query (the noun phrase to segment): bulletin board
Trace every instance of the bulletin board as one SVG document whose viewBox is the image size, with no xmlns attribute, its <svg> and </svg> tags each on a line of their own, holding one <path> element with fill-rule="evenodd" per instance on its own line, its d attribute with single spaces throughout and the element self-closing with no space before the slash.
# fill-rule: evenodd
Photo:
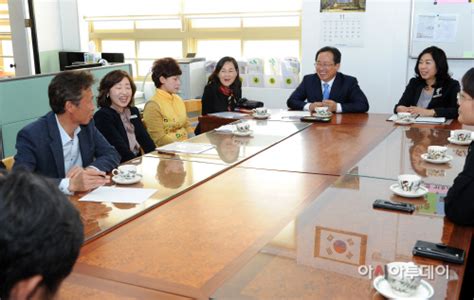
<svg viewBox="0 0 474 300">
<path fill-rule="evenodd" d="M 416 58 L 422 50 L 430 46 L 436 46 L 444 50 L 449 58 L 454 59 L 474 59 L 474 0 L 412 0 L 412 6 L 410 42 L 410 57 Z"/>
</svg>

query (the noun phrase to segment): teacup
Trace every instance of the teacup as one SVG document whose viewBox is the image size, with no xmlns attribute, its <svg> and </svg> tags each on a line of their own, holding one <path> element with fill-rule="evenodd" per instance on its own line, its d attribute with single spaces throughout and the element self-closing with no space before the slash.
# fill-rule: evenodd
<svg viewBox="0 0 474 300">
<path fill-rule="evenodd" d="M 437 160 L 444 159 L 446 156 L 447 151 L 447 147 L 441 146 L 431 145 L 433 146 L 428 146 L 427 152 L 429 160 L 430 159 Z"/>
<path fill-rule="evenodd" d="M 407 192 L 411 192 L 413 193 L 417 191 L 421 184 L 421 177 L 417 175 L 411 174 L 403 174 L 398 176 L 398 180 L 399 186 L 403 191 Z"/>
<path fill-rule="evenodd" d="M 453 137 L 455 140 L 463 142 L 471 139 L 471 131 L 467 130 L 452 130 L 450 134 L 452 139 Z"/>
<path fill-rule="evenodd" d="M 411 113 L 407 112 L 398 112 L 397 115 L 398 120 L 407 121 L 405 122 L 410 122 L 414 121 L 414 117 Z"/>
<path fill-rule="evenodd" d="M 315 110 L 316 115 L 328 115 L 329 111 L 328 112 L 328 107 L 326 106 L 322 106 L 320 107 L 316 107 Z"/>
<path fill-rule="evenodd" d="M 263 116 L 267 115 L 267 108 L 263 107 L 258 107 L 253 110 L 254 113 L 259 116 Z"/>
<path fill-rule="evenodd" d="M 244 133 L 249 131 L 250 129 L 250 124 L 246 122 L 239 122 L 241 123 L 237 123 L 236 126 L 237 131 Z"/>
<path fill-rule="evenodd" d="M 117 169 L 113 169 L 112 172 L 112 173 L 114 176 L 118 176 L 126 180 L 134 179 L 137 174 L 137 167 L 134 165 L 120 165 L 122 166 L 118 166 Z"/>
<path fill-rule="evenodd" d="M 404 263 L 400 262 L 385 264 L 385 278 L 389 284 L 394 294 L 400 297 L 409 297 L 413 295 L 416 291 L 421 282 L 421 274 L 419 267 L 412 262 Z"/>
</svg>

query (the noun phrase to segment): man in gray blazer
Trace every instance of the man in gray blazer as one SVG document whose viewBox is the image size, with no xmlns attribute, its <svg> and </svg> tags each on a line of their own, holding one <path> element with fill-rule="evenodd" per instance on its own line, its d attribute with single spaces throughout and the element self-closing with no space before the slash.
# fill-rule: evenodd
<svg viewBox="0 0 474 300">
<path fill-rule="evenodd" d="M 79 191 L 87 191 L 107 183 L 111 180 L 106 174 L 118 165 L 120 161 L 120 157 L 114 147 L 110 145 L 96 128 L 92 120 L 95 107 L 91 87 L 94 81 L 93 77 L 88 71 L 66 71 L 58 74 L 51 82 L 48 88 L 49 100 L 52 111 L 22 129 L 17 135 L 15 160 L 14 169 L 23 168 L 54 179 L 63 193 L 70 194 Z"/>
</svg>

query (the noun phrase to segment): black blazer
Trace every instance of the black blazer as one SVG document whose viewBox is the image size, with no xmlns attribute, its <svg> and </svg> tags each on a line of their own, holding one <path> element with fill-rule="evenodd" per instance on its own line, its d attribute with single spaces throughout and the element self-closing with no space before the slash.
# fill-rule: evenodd
<svg viewBox="0 0 474 300">
<path fill-rule="evenodd" d="M 474 191 L 474 156 L 473 152 L 474 146 L 474 142 L 472 142 L 469 147 L 463 171 L 456 177 L 452 186 L 448 191 L 447 195 L 445 198 L 445 214 L 453 223 L 464 225 L 474 225 L 474 197 L 473 199 Z"/>
<path fill-rule="evenodd" d="M 119 114 L 115 110 L 110 107 L 102 107 L 94 114 L 94 118 L 97 129 L 100 131 L 110 144 L 114 146 L 121 156 L 121 163 L 132 159 L 137 156 L 130 150 L 130 146 L 124 126 Z M 145 153 L 155 150 L 155 144 L 144 127 L 138 109 L 135 107 L 131 107 L 131 123 L 134 125 L 136 138 L 140 146 Z"/>
<path fill-rule="evenodd" d="M 356 78 L 338 72 L 332 85 L 329 98 L 341 104 L 342 112 L 367 112 L 369 109 L 369 104 L 367 98 L 360 88 Z M 311 74 L 305 76 L 300 84 L 287 100 L 287 106 L 291 109 L 302 110 L 307 103 L 321 102 L 323 98 L 321 86 L 321 80 L 317 74 Z"/>
<path fill-rule="evenodd" d="M 439 85 L 435 84 L 433 96 L 427 108 L 428 109 L 434 109 L 437 117 L 445 117 L 449 119 L 454 119 L 458 117 L 458 113 L 457 94 L 460 90 L 459 82 L 453 79 L 449 79 Z M 402 105 L 407 107 L 412 106 L 416 106 L 422 91 L 425 86 L 425 80 L 418 78 L 412 78 L 406 88 L 400 100 L 394 109 L 395 114 L 398 106 Z"/>
<path fill-rule="evenodd" d="M 228 96 L 226 96 L 219 91 L 219 84 L 212 82 L 205 86 L 204 92 L 202 98 L 202 114 L 205 115 L 210 113 L 227 111 L 228 103 Z M 236 100 L 240 99 L 242 94 L 241 89 L 236 89 L 234 92 L 234 96 Z"/>
</svg>

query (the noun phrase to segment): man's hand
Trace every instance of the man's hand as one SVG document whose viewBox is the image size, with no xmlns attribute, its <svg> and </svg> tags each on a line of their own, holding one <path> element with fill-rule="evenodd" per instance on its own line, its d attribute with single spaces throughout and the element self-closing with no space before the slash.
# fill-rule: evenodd
<svg viewBox="0 0 474 300">
<path fill-rule="evenodd" d="M 333 112 L 331 113 L 336 113 L 337 109 L 337 102 L 336 102 L 333 100 L 327 99 L 322 101 L 323 105 L 328 107 L 329 111 Z"/>
<path fill-rule="evenodd" d="M 321 107 L 325 105 L 321 102 L 314 102 L 310 104 L 309 109 L 310 112 L 314 112 L 316 107 Z"/>
<path fill-rule="evenodd" d="M 68 190 L 72 192 L 84 191 L 88 191 L 90 190 L 106 184 L 110 182 L 110 177 L 105 175 L 107 174 L 103 171 L 99 171 L 93 168 L 88 168 L 84 169 L 80 168 L 73 168 L 68 172 L 68 176 L 70 179 Z"/>
</svg>

